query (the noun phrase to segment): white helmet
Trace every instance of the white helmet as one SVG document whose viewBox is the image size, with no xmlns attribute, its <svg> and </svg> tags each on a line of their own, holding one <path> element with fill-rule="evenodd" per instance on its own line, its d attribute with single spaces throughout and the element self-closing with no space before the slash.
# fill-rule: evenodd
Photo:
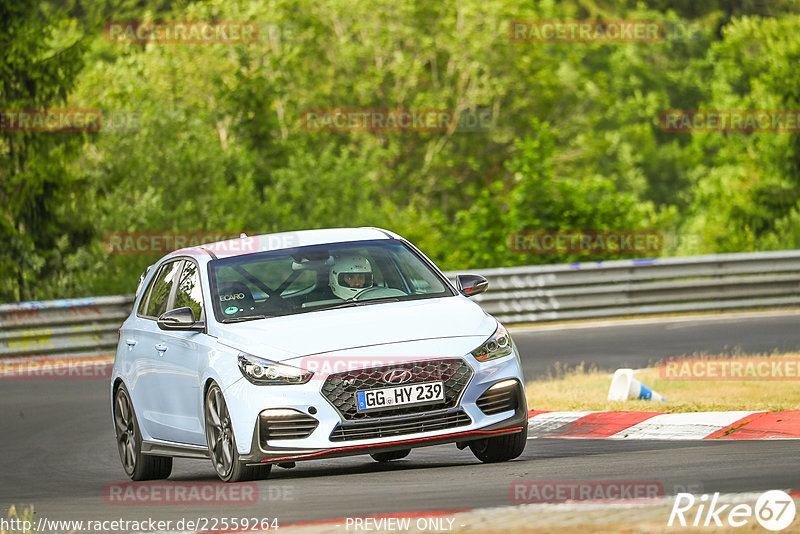
<svg viewBox="0 0 800 534">
<path fill-rule="evenodd" d="M 371 267 L 369 261 L 363 256 L 353 254 L 338 257 L 330 271 L 329 284 L 332 291 L 336 296 L 345 300 L 352 299 L 366 289 L 372 287 L 373 283 L 373 276 Z"/>
</svg>

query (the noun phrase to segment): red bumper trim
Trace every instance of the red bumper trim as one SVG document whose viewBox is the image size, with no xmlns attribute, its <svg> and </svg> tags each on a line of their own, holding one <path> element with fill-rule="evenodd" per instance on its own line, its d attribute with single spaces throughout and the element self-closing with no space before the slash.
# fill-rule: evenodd
<svg viewBox="0 0 800 534">
<path fill-rule="evenodd" d="M 263 462 L 289 461 L 298 459 L 309 458 L 337 452 L 359 449 L 380 447 L 442 439 L 470 435 L 487 435 L 514 432 L 523 430 L 523 427 L 508 428 L 510 429 L 488 431 L 478 430 L 420 438 L 389 442 L 383 443 L 333 448 L 313 453 L 279 458 L 269 458 L 260 461 Z"/>
</svg>

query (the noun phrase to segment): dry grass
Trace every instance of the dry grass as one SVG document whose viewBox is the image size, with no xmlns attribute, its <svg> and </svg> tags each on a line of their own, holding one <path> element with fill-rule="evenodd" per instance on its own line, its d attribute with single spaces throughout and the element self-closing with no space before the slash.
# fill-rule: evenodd
<svg viewBox="0 0 800 534">
<path fill-rule="evenodd" d="M 22 521 L 26 521 L 33 525 L 34 523 L 34 510 L 33 506 L 25 507 L 21 513 L 17 512 L 16 507 L 11 505 L 6 518 L 7 521 L 16 520 L 13 524 L 15 525 L 20 525 Z M 0 527 L 0 534 L 30 534 L 34 531 L 31 529 L 20 529 L 10 530 Z"/>
<path fill-rule="evenodd" d="M 666 398 L 668 402 L 633 401 L 609 402 L 607 398 L 613 372 L 601 372 L 594 368 L 589 368 L 583 365 L 570 369 L 557 368 L 549 379 L 528 382 L 526 389 L 529 409 L 560 411 L 602 410 L 618 411 L 623 410 L 673 412 L 715 411 L 739 410 L 772 411 L 800 409 L 800 385 L 797 380 L 675 380 L 663 378 L 658 367 L 639 371 L 634 375 L 638 380 Z M 800 359 L 800 353 L 791 353 L 771 356 L 758 356 L 756 361 L 795 360 Z M 712 359 L 710 355 L 701 358 Z"/>
</svg>

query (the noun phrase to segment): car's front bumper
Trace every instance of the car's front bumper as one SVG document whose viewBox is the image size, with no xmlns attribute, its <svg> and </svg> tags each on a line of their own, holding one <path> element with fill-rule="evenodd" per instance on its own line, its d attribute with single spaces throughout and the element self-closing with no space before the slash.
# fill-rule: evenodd
<svg viewBox="0 0 800 534">
<path fill-rule="evenodd" d="M 527 423 L 527 408 L 518 357 L 514 355 L 483 363 L 468 357 L 464 359 L 473 373 L 455 405 L 447 408 L 393 417 L 390 411 L 385 417 L 356 422 L 346 420 L 342 415 L 321 392 L 322 382 L 313 380 L 301 386 L 259 387 L 244 381 L 237 382 L 226 393 L 232 418 L 240 458 L 250 464 L 286 462 L 382 452 L 448 443 L 469 441 L 522 431 Z M 317 421 L 316 428 L 306 437 L 291 439 L 265 439 L 260 430 L 260 412 L 269 409 L 290 409 Z M 488 415 L 478 406 L 478 401 L 493 385 L 514 379 L 519 392 L 515 404 L 512 408 Z M 390 430 L 377 432 L 370 439 L 335 438 L 334 431 L 343 427 L 354 428 L 374 426 L 385 423 Z M 445 423 L 430 425 L 419 423 L 422 419 L 438 417 L 444 421 L 458 421 L 454 424 Z M 397 428 L 410 428 L 407 433 Z"/>
<path fill-rule="evenodd" d="M 346 442 L 338 446 L 316 449 L 264 445 L 259 438 L 259 428 L 255 429 L 251 444 L 251 453 L 239 457 L 250 465 L 270 463 L 277 463 L 349 456 L 363 454 L 370 454 L 452 443 L 464 443 L 523 431 L 527 423 L 527 411 L 524 401 L 514 412 L 512 416 L 494 424 L 475 429 L 465 430 L 458 428 L 437 432 L 432 435 L 410 435 L 372 443 L 356 442 Z"/>
</svg>

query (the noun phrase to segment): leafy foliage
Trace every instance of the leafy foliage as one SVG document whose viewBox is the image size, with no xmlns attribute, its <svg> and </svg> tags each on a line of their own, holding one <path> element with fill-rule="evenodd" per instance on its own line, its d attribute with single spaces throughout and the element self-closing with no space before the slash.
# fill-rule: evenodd
<svg viewBox="0 0 800 534">
<path fill-rule="evenodd" d="M 383 226 L 410 238 L 445 269 L 609 259 L 615 256 L 527 255 L 509 251 L 509 234 L 527 230 L 657 230 L 674 237 L 664 254 L 788 248 L 800 246 L 800 142 L 796 133 L 678 134 L 661 130 L 658 116 L 665 109 L 799 109 L 800 93 L 793 67 L 800 58 L 800 11 L 797 0 L 724 2 L 597 0 L 544 1 L 525 6 L 510 0 L 378 1 L 311 0 L 101 0 L 42 0 L 41 4 L 0 0 L 0 46 L 4 51 L 0 100 L 4 109 L 63 106 L 103 109 L 112 120 L 97 134 L 0 132 L 0 234 L 7 245 L 0 255 L 0 298 L 5 301 L 133 292 L 138 275 L 158 255 L 108 255 L 102 241 L 108 232 L 268 232 L 331 226 Z M 316 131 L 303 126 L 305 111 L 336 108 L 377 109 L 444 109 L 492 117 L 488 127 L 474 131 Z M 677 31 L 659 43 L 512 43 L 508 31 L 512 19 L 657 19 Z M 258 40 L 251 44 L 117 44 L 102 35 L 105 20 L 253 21 L 258 25 Z"/>
<path fill-rule="evenodd" d="M 80 147 L 81 138 L 69 133 L 54 133 L 48 136 L 33 132 L 17 131 L 5 127 L 0 129 L 0 238 L 4 244 L 0 252 L 0 296 L 7 300 L 24 300 L 36 294 L 35 286 L 39 280 L 49 278 L 61 270 L 64 252 L 87 244 L 92 229 L 74 216 L 80 179 L 68 171 L 67 165 Z M 27 109 L 46 108 L 65 101 L 73 87 L 83 63 L 85 44 L 74 23 L 59 13 L 33 3 L 0 0 L 0 46 L 5 60 L 0 63 L 0 108 L 8 115 Z"/>
</svg>

